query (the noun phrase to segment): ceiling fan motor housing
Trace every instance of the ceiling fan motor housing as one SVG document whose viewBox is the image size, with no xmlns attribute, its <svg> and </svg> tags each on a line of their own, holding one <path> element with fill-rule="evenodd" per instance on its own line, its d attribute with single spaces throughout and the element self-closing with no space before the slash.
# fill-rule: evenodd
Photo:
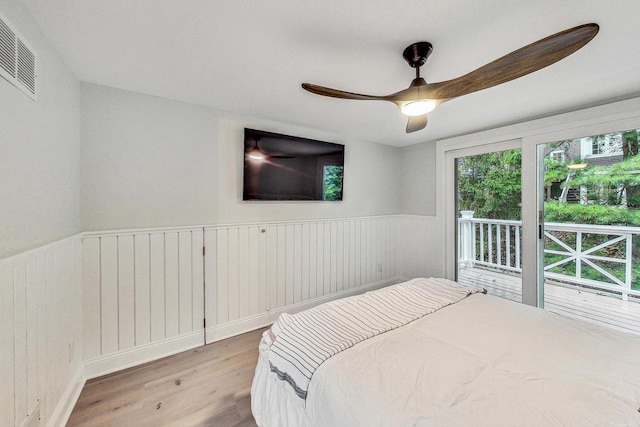
<svg viewBox="0 0 640 427">
<path fill-rule="evenodd" d="M 427 42 L 417 42 L 407 47 L 403 52 L 403 57 L 411 67 L 415 68 L 420 67 L 425 64 L 433 49 L 431 43 Z"/>
</svg>

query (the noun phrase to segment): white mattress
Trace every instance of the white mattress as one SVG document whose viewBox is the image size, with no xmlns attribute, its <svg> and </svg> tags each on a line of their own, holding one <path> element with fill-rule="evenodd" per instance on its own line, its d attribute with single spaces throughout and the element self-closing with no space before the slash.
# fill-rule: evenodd
<svg viewBox="0 0 640 427">
<path fill-rule="evenodd" d="M 424 317 L 401 328 L 362 342 L 328 360 L 317 369 L 310 383 L 306 402 L 296 396 L 292 388 L 269 371 L 268 348 L 263 339 L 260 345 L 260 354 L 252 389 L 252 411 L 259 426 L 534 426 L 560 425 L 573 426 L 640 425 L 640 338 L 564 317 L 488 295 L 476 294 L 456 304 Z"/>
</svg>

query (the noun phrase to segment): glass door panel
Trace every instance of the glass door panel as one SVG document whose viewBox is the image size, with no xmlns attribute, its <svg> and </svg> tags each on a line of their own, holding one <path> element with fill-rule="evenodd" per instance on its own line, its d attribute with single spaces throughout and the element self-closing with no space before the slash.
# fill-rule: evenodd
<svg viewBox="0 0 640 427">
<path fill-rule="evenodd" d="M 544 308 L 557 313 L 607 325 L 614 328 L 640 334 L 640 157 L 639 153 L 640 131 L 632 130 L 554 142 L 539 146 L 538 151 L 541 179 L 541 204 L 543 241 L 541 245 L 541 285 L 544 293 Z"/>
<path fill-rule="evenodd" d="M 456 278 L 459 282 L 484 286 L 492 294 L 516 301 L 522 302 L 522 275 L 521 164 L 521 149 L 512 149 L 472 155 L 462 155 L 455 158 L 455 181 L 457 230 L 456 261 Z"/>
</svg>

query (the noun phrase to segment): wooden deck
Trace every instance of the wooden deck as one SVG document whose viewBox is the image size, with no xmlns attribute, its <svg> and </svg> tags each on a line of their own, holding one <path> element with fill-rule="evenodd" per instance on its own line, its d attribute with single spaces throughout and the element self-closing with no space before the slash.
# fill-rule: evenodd
<svg viewBox="0 0 640 427">
<path fill-rule="evenodd" d="M 615 329 L 638 335 L 640 335 L 640 302 L 631 300 L 625 301 L 615 297 L 557 285 L 545 283 L 545 309 L 551 312 L 600 324 Z M 516 276 L 474 268 L 460 268 L 458 280 L 464 284 L 474 284 L 484 286 L 489 293 L 495 295 L 519 302 L 522 300 L 521 279 Z"/>
</svg>

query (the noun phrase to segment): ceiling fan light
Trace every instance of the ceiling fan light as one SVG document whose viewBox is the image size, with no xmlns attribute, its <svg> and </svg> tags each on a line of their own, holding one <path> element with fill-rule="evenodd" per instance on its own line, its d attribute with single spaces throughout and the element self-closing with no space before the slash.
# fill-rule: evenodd
<svg viewBox="0 0 640 427">
<path fill-rule="evenodd" d="M 250 159 L 257 160 L 264 160 L 266 156 L 262 152 L 259 148 L 255 147 L 254 148 L 250 150 L 247 154 Z"/>
<path fill-rule="evenodd" d="M 404 104 L 401 108 L 402 113 L 408 116 L 419 116 L 424 115 L 434 110 L 436 106 L 436 102 L 434 100 L 426 99 L 415 101 Z"/>
</svg>

